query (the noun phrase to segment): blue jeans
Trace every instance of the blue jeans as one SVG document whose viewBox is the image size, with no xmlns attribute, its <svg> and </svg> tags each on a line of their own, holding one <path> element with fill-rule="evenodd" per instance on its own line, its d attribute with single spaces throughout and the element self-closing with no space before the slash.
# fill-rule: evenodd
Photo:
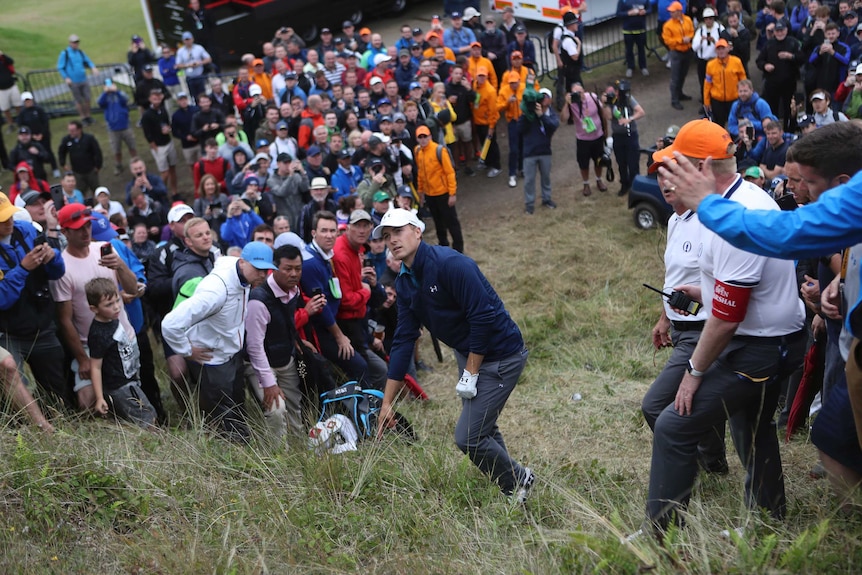
<svg viewBox="0 0 862 575">
<path fill-rule="evenodd" d="M 525 176 L 524 185 L 525 206 L 533 209 L 535 200 L 535 182 L 537 170 L 540 172 L 541 182 L 541 196 L 543 205 L 551 201 L 551 155 L 545 155 L 543 156 L 533 156 L 524 158 L 524 172 Z"/>
<path fill-rule="evenodd" d="M 526 475 L 524 468 L 510 457 L 497 424 L 497 419 L 525 367 L 529 351 L 525 348 L 519 352 L 501 360 L 484 362 L 479 370 L 477 386 L 478 394 L 473 399 L 462 399 L 462 411 L 455 429 L 455 442 L 460 450 L 467 455 L 476 466 L 498 484 L 504 493 L 511 494 L 524 479 Z M 455 351 L 459 372 L 463 372 L 467 358 Z"/>
</svg>

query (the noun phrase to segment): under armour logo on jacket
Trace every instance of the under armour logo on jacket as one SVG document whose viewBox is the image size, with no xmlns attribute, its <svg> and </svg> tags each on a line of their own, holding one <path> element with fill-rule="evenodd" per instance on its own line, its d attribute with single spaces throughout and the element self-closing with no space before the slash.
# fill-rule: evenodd
<svg viewBox="0 0 862 575">
<path fill-rule="evenodd" d="M 429 290 L 431 293 L 435 293 L 438 291 L 438 287 L 435 285 L 431 285 L 433 286 L 430 286 Z"/>
</svg>

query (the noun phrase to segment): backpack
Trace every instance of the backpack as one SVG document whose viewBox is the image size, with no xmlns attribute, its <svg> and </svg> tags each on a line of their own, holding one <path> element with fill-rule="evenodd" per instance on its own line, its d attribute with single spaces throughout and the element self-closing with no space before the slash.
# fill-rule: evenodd
<svg viewBox="0 0 862 575">
<path fill-rule="evenodd" d="M 371 389 L 363 389 L 355 380 L 344 384 L 334 389 L 320 394 L 321 404 L 321 414 L 318 421 L 318 426 L 338 414 L 345 416 L 355 428 L 360 440 L 377 436 L 377 419 L 382 403 L 384 395 L 382 391 Z M 416 439 L 412 428 L 405 418 L 396 413 L 396 430 L 410 439 Z"/>
<path fill-rule="evenodd" d="M 436 150 L 436 154 L 438 163 L 442 164 L 442 156 L 444 148 L 449 157 L 452 166 L 454 167 L 455 163 L 453 158 L 452 153 L 448 146 L 442 143 L 438 143 Z M 418 157 L 419 151 L 421 148 L 418 144 L 414 149 L 414 158 Z"/>
<path fill-rule="evenodd" d="M 566 34 L 567 30 L 563 26 L 559 25 L 553 29 L 545 34 L 545 40 L 548 51 L 552 54 L 555 54 L 553 47 L 554 36 L 554 32 L 559 29 L 561 31 L 560 46 L 562 43 L 562 37 Z"/>
<path fill-rule="evenodd" d="M 180 288 L 171 309 L 175 309 L 179 304 L 188 299 L 193 295 L 201 280 L 203 280 L 204 276 L 192 278 L 185 282 Z"/>
</svg>

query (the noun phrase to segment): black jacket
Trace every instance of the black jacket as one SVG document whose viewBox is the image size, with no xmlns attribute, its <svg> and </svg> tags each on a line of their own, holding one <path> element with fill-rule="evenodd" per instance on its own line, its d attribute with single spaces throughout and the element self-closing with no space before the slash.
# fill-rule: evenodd
<svg viewBox="0 0 862 575">
<path fill-rule="evenodd" d="M 171 126 L 171 119 L 163 105 L 158 108 L 148 108 L 144 113 L 142 117 L 141 122 L 145 138 L 148 143 L 154 143 L 158 146 L 164 146 L 171 142 L 171 132 L 164 134 L 162 130 L 163 125 Z"/>
<path fill-rule="evenodd" d="M 74 172 L 79 173 L 90 173 L 96 168 L 101 169 L 103 164 L 102 151 L 95 137 L 84 132 L 79 140 L 74 140 L 68 135 L 61 140 L 58 150 L 58 160 L 61 165 L 66 165 L 68 156 L 68 162 Z"/>
<path fill-rule="evenodd" d="M 756 63 L 758 68 L 763 71 L 764 81 L 783 82 L 795 81 L 798 79 L 800 67 L 802 63 L 799 41 L 788 35 L 782 42 L 774 38 L 770 39 L 758 56 Z M 778 53 L 784 51 L 790 52 L 795 56 L 791 59 L 786 60 L 778 58 Z M 768 63 L 774 64 L 775 68 L 772 72 L 766 72 L 764 66 Z"/>
</svg>

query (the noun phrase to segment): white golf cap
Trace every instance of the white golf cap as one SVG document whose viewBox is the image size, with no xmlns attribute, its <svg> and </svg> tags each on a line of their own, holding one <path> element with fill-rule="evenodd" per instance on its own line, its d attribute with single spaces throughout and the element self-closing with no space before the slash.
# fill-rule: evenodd
<svg viewBox="0 0 862 575">
<path fill-rule="evenodd" d="M 185 215 L 194 215 L 192 208 L 186 204 L 177 204 L 169 210 L 167 218 L 169 223 L 176 223 L 180 222 Z"/>
<path fill-rule="evenodd" d="M 250 96 L 261 95 L 262 93 L 262 89 L 260 85 L 256 84 L 253 84 L 249 87 L 248 92 Z"/>
<path fill-rule="evenodd" d="M 855 75 L 857 75 L 862 74 L 862 63 L 861 63 L 856 67 L 855 71 Z"/>
<path fill-rule="evenodd" d="M 703 10 L 702 15 L 703 18 L 711 17 L 715 17 L 716 15 L 715 10 L 710 7 L 708 7 Z"/>
<path fill-rule="evenodd" d="M 21 97 L 22 101 L 25 100 L 34 100 L 34 96 L 33 96 L 32 92 L 26 91 L 22 93 L 21 92 Z"/>
<path fill-rule="evenodd" d="M 420 232 L 425 232 L 425 224 L 411 211 L 400 208 L 395 208 L 387 211 L 383 216 L 380 224 L 374 228 L 372 235 L 373 240 L 382 238 L 383 228 L 388 227 L 399 228 L 409 224 L 419 228 Z"/>
</svg>

